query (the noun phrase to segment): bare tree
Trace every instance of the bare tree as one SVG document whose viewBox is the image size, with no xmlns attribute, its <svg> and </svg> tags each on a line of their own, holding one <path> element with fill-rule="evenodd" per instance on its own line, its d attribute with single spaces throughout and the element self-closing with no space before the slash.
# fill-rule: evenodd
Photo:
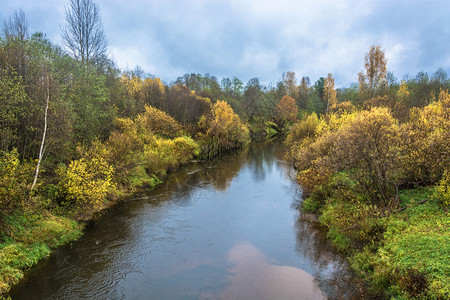
<svg viewBox="0 0 450 300">
<path fill-rule="evenodd" d="M 99 13 L 98 5 L 92 2 L 92 0 L 70 0 L 69 5 L 65 11 L 67 23 L 65 27 L 61 28 L 62 32 L 62 36 L 65 46 L 72 52 L 74 57 L 79 60 L 84 64 L 88 64 L 94 60 L 98 59 L 106 55 L 108 44 L 104 32 L 103 27 Z"/>
<path fill-rule="evenodd" d="M 13 12 L 15 13 L 11 16 L 10 16 L 8 21 L 4 21 L 3 27 L 3 31 L 4 37 L 8 40 L 15 38 L 19 39 L 20 41 L 24 41 L 29 37 L 28 28 L 28 24 L 24 11 L 20 9 Z"/>
</svg>

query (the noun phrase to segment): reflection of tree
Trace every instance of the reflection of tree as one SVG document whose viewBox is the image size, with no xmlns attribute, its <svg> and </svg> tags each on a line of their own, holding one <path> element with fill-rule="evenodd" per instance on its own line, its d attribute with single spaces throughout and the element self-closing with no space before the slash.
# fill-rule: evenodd
<svg viewBox="0 0 450 300">
<path fill-rule="evenodd" d="M 223 191 L 228 189 L 232 180 L 238 173 L 240 169 L 243 165 L 247 156 L 248 149 L 244 149 L 239 151 L 230 153 L 210 161 L 193 163 L 185 165 L 181 169 L 170 174 L 166 180 L 153 190 L 146 192 L 146 198 L 156 199 L 155 204 L 165 201 L 171 201 L 178 206 L 191 206 L 200 198 L 202 189 L 211 186 L 218 190 Z"/>
<path fill-rule="evenodd" d="M 237 152 L 227 154 L 216 160 L 206 163 L 199 175 L 201 180 L 209 183 L 213 185 L 217 190 L 224 191 L 229 188 L 231 182 L 234 177 L 236 177 L 244 163 L 248 148 L 246 148 Z"/>
<path fill-rule="evenodd" d="M 320 288 L 328 295 L 329 299 L 361 299 L 362 295 L 360 288 L 360 283 L 353 281 L 353 275 L 348 269 L 348 265 L 343 255 L 339 254 L 334 250 L 326 236 L 325 230 L 321 228 L 314 215 L 308 214 L 301 212 L 295 225 L 297 237 L 296 251 L 301 255 L 308 258 L 313 264 L 314 276 L 318 279 Z"/>
<path fill-rule="evenodd" d="M 270 141 L 256 142 L 249 146 L 248 154 L 247 155 L 249 167 L 252 171 L 256 182 L 264 180 L 267 172 L 271 169 L 276 158 L 274 154 L 276 153 L 281 146 L 280 140 L 276 140 L 274 141 Z"/>
</svg>

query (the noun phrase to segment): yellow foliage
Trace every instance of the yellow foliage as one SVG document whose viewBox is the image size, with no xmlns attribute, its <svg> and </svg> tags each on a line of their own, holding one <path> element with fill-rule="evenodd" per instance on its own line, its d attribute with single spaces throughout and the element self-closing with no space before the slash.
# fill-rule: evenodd
<svg viewBox="0 0 450 300">
<path fill-rule="evenodd" d="M 398 91 L 397 93 L 397 97 L 398 97 L 400 101 L 407 101 L 409 97 L 410 93 L 408 90 L 407 83 L 403 80 L 402 80 Z"/>
<path fill-rule="evenodd" d="M 144 157 L 146 170 L 149 175 L 158 176 L 164 176 L 166 172 L 179 166 L 191 160 L 194 156 L 199 154 L 199 145 L 189 137 L 184 136 L 169 140 L 170 139 L 155 138 L 153 142 L 145 146 Z"/>
<path fill-rule="evenodd" d="M 143 83 L 142 79 L 136 76 L 132 76 L 131 79 L 128 75 L 124 74 L 123 74 L 121 79 L 124 86 L 125 86 L 128 97 L 132 98 L 136 100 L 140 99 L 142 97 L 143 89 Z"/>
<path fill-rule="evenodd" d="M 136 121 L 137 124 L 142 127 L 141 130 L 150 130 L 161 135 L 172 138 L 178 136 L 183 135 L 182 126 L 174 119 L 166 113 L 153 107 L 147 105 L 143 114 L 139 115 Z"/>
<path fill-rule="evenodd" d="M 374 204 L 381 205 L 388 203 L 398 177 L 399 137 L 399 126 L 388 110 L 384 108 L 374 108 L 370 111 L 365 111 L 349 113 L 332 113 L 325 116 L 319 121 L 313 116 L 295 126 L 288 139 L 288 144 L 291 148 L 290 152 L 294 160 L 294 164 L 299 173 L 299 181 L 305 185 L 304 189 L 308 192 L 312 191 L 316 186 L 322 185 L 336 172 L 344 170 L 355 170 L 352 177 L 366 193 L 368 197 Z"/>
<path fill-rule="evenodd" d="M 30 189 L 30 185 L 33 178 L 33 173 L 35 166 L 35 162 L 25 162 L 20 163 L 19 159 L 19 155 L 16 149 L 11 150 L 13 151 L 0 153 L 0 210 L 5 213 L 17 207 L 25 205 L 25 200 L 28 199 L 28 193 Z"/>
<path fill-rule="evenodd" d="M 358 171 L 354 174 L 354 178 L 374 205 L 387 205 L 395 192 L 395 187 L 399 177 L 399 160 L 400 130 L 396 121 L 392 116 L 389 110 L 385 108 L 372 108 L 372 111 L 362 111 L 353 119 L 341 128 L 337 133 L 332 156 L 335 167 L 339 170 L 350 170 L 355 169 Z"/>
<path fill-rule="evenodd" d="M 309 138 L 311 141 L 315 138 L 316 132 L 317 127 L 319 123 L 319 119 L 317 114 L 313 113 L 307 116 L 304 120 L 297 122 L 292 126 L 286 139 L 286 144 L 288 147 L 288 151 L 287 155 L 289 159 L 293 160 L 296 152 L 305 139 Z"/>
<path fill-rule="evenodd" d="M 249 142 L 249 128 L 243 123 L 242 123 L 239 117 L 227 102 L 218 100 L 213 106 L 210 114 L 202 116 L 199 122 L 199 126 L 205 130 L 208 137 L 212 139 L 213 143 L 218 143 L 219 147 L 225 149 L 229 149 L 242 146 Z"/>
<path fill-rule="evenodd" d="M 450 207 L 450 170 L 446 170 L 444 173 L 442 178 L 439 182 L 435 189 L 435 192 L 433 196 L 436 199 L 447 209 Z"/>
<path fill-rule="evenodd" d="M 106 149 L 98 141 L 91 146 L 90 151 L 79 149 L 82 154 L 81 158 L 70 162 L 69 166 L 60 166 L 57 171 L 58 176 L 60 181 L 59 184 L 61 191 L 69 205 L 79 208 L 86 207 L 90 207 L 95 209 L 100 208 L 107 199 L 107 196 L 116 193 L 116 187 L 113 181 L 114 168 L 108 164 L 105 158 L 106 154 Z"/>
<path fill-rule="evenodd" d="M 331 108 L 331 112 L 335 112 L 339 114 L 347 113 L 351 113 L 356 111 L 356 107 L 350 102 L 348 101 L 344 101 L 346 102 L 339 103 L 335 105 Z"/>
<path fill-rule="evenodd" d="M 329 110 L 334 110 L 337 104 L 337 97 L 335 87 L 335 81 L 330 72 L 324 82 L 324 97 L 327 102 L 327 112 L 331 111 Z"/>
<path fill-rule="evenodd" d="M 410 181 L 423 184 L 431 184 L 437 182 L 441 177 L 450 164 L 450 95 L 442 90 L 437 101 L 423 108 L 415 108 L 411 111 L 410 118 L 410 122 L 403 126 L 402 161 L 403 162 L 404 176 Z"/>
</svg>

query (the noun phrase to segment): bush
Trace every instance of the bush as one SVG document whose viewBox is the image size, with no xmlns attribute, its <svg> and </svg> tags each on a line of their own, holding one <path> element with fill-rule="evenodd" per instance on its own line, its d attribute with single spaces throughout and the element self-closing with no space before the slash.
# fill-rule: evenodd
<svg viewBox="0 0 450 300">
<path fill-rule="evenodd" d="M 29 198 L 29 193 L 34 171 L 35 165 L 34 163 L 25 161 L 20 164 L 18 152 L 15 148 L 14 150 L 0 153 L 0 202 L 1 214 L 6 214 L 17 208 L 25 206 Z"/>
<path fill-rule="evenodd" d="M 381 206 L 385 206 L 389 205 L 392 199 L 396 197 L 396 188 L 400 175 L 399 153 L 400 135 L 398 124 L 386 108 L 374 108 L 370 111 L 364 111 L 359 113 L 356 117 L 341 128 L 337 133 L 333 151 L 331 155 L 333 163 L 337 170 L 354 170 L 351 175 L 360 188 L 366 193 L 370 202 L 374 205 Z"/>
<path fill-rule="evenodd" d="M 179 137 L 172 140 L 168 140 L 160 138 L 156 138 L 151 144 L 146 145 L 144 153 L 144 157 L 146 172 L 151 176 L 155 176 L 159 177 L 165 175 L 167 171 L 173 169 L 190 160 L 195 156 L 199 154 L 199 145 L 189 137 Z"/>
<path fill-rule="evenodd" d="M 150 106 L 146 106 L 143 114 L 139 115 L 136 121 L 139 125 L 143 127 L 142 130 L 150 130 L 155 133 L 162 135 L 163 137 L 172 138 L 178 137 L 184 135 L 181 125 L 173 118 L 164 112 Z"/>
<path fill-rule="evenodd" d="M 57 173 L 59 180 L 60 189 L 65 201 L 69 206 L 77 208 L 90 208 L 97 209 L 101 208 L 106 201 L 108 195 L 112 195 L 116 193 L 116 187 L 113 181 L 114 168 L 108 164 L 105 158 L 105 150 L 103 145 L 96 141 L 91 147 L 89 151 L 78 149 L 82 154 L 82 158 L 72 161 L 67 167 L 63 165 L 58 168 Z"/>
<path fill-rule="evenodd" d="M 241 147 L 247 144 L 250 140 L 250 136 L 248 126 L 241 122 L 239 117 L 227 102 L 218 100 L 214 105 L 210 113 L 200 117 L 199 126 L 202 131 L 198 136 L 206 140 L 206 145 L 214 149 L 205 150 L 210 154 L 209 152 L 214 155 L 224 150 Z"/>
<path fill-rule="evenodd" d="M 443 176 L 442 178 L 436 187 L 434 193 L 433 198 L 437 200 L 439 204 L 443 206 L 447 211 L 450 206 L 450 171 L 445 171 Z"/>
<path fill-rule="evenodd" d="M 300 143 L 304 140 L 308 138 L 314 138 L 316 134 L 316 129 L 319 124 L 319 119 L 316 113 L 309 114 L 304 120 L 297 122 L 292 126 L 286 139 L 286 145 L 292 150 L 288 152 L 288 158 L 293 159 L 295 155 L 295 151 L 298 147 Z"/>
<path fill-rule="evenodd" d="M 424 185 L 435 184 L 441 179 L 446 169 L 450 164 L 450 95 L 446 92 L 442 91 L 437 102 L 431 104 L 421 109 L 416 108 L 411 111 L 410 122 L 406 124 L 402 127 L 402 164 L 404 181 L 415 184 Z"/>
</svg>

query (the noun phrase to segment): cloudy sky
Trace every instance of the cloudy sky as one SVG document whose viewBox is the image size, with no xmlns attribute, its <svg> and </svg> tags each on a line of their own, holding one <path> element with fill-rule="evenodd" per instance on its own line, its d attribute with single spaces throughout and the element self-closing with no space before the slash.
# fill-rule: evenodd
<svg viewBox="0 0 450 300">
<path fill-rule="evenodd" d="M 388 60 L 388 67 L 399 80 L 407 74 L 414 75 L 421 70 L 433 74 L 440 66 L 450 75 L 450 0 L 380 0 L 376 1 L 344 0 L 193 0 L 94 0 L 99 6 L 112 57 L 122 69 L 132 69 L 137 66 L 169 83 L 185 73 L 208 73 L 219 78 L 236 76 L 245 82 L 252 77 L 258 77 L 264 83 L 277 83 L 284 71 L 295 71 L 297 78 L 309 76 L 312 82 L 331 73 L 335 76 L 337 86 L 343 87 L 357 81 L 357 73 L 363 69 L 364 56 L 372 44 L 381 44 Z M 54 42 L 60 44 L 60 25 L 65 25 L 64 10 L 69 0 L 0 0 L 0 19 L 2 23 L 17 9 L 21 8 L 25 13 L 29 22 L 31 32 L 42 31 Z"/>
</svg>

